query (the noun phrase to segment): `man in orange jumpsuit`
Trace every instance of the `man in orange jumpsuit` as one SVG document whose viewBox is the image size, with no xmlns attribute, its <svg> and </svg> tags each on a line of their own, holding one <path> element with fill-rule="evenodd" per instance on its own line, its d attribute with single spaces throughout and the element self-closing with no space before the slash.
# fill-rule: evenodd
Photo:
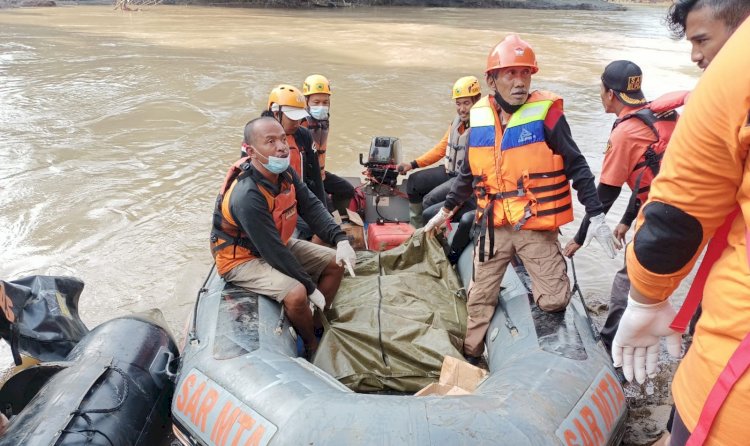
<svg viewBox="0 0 750 446">
<path fill-rule="evenodd" d="M 628 247 L 627 266 L 632 285 L 627 307 L 614 340 L 612 352 L 616 367 L 622 365 L 626 379 L 642 382 L 656 372 L 660 337 L 667 336 L 667 348 L 674 356 L 680 353 L 680 334 L 669 328 L 676 314 L 667 298 L 689 273 L 709 239 L 714 239 L 706 257 L 714 245 L 719 247 L 710 264 L 703 294 L 703 315 L 697 325 L 693 344 L 677 371 L 672 388 L 677 410 L 672 431 L 671 445 L 694 444 L 746 445 L 750 432 L 747 414 L 750 410 L 750 374 L 743 373 L 750 362 L 750 270 L 748 246 L 750 242 L 750 167 L 747 162 L 750 145 L 750 54 L 746 48 L 750 38 L 750 21 L 744 21 L 708 68 L 691 96 L 666 153 L 660 173 L 652 184 L 649 199 L 639 214 L 635 239 Z"/>
</svg>

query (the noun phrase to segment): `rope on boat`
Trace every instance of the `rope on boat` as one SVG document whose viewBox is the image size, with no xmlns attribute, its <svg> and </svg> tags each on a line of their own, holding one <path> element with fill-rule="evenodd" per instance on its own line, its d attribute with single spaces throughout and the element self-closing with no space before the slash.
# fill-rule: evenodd
<svg viewBox="0 0 750 446">
<path fill-rule="evenodd" d="M 593 334 L 594 339 L 596 342 L 600 342 L 601 338 L 599 331 L 596 326 L 592 318 L 580 287 L 578 283 L 577 278 L 574 261 L 574 260 L 571 256 L 570 261 L 574 282 L 572 288 L 571 295 L 577 292 L 580 298 L 583 305 L 584 311 L 587 318 Z"/>
<path fill-rule="evenodd" d="M 382 339 L 381 316 L 381 306 L 383 298 L 381 288 L 382 266 L 381 268 L 381 274 L 378 275 L 378 291 L 379 297 L 377 313 L 378 323 L 378 336 L 379 344 L 381 351 L 381 355 L 383 362 L 386 367 L 389 367 L 385 353 Z M 378 259 L 380 265 L 380 257 L 382 253 L 378 252 Z"/>
<path fill-rule="evenodd" d="M 196 302 L 193 309 L 193 313 L 189 331 L 188 336 L 189 341 L 193 341 L 197 340 L 196 331 L 196 325 L 198 308 L 200 300 L 202 294 L 208 291 L 206 286 L 217 264 L 213 263 L 210 270 L 205 279 L 196 296 Z"/>
<path fill-rule="evenodd" d="M 123 406 L 127 399 L 129 392 L 129 388 L 127 376 L 123 370 L 115 366 L 109 365 L 106 370 L 116 372 L 121 376 L 123 381 L 122 394 L 118 395 L 121 399 L 116 405 L 110 408 L 88 409 L 77 409 L 71 412 L 71 415 L 80 416 L 87 424 L 88 429 L 78 429 L 80 430 L 66 429 L 62 430 L 61 433 L 70 434 L 83 434 L 86 438 L 86 444 L 92 442 L 95 434 L 99 434 L 105 438 L 111 446 L 115 446 L 112 440 L 103 432 L 93 427 L 93 422 L 88 414 L 109 414 L 117 411 Z"/>
</svg>

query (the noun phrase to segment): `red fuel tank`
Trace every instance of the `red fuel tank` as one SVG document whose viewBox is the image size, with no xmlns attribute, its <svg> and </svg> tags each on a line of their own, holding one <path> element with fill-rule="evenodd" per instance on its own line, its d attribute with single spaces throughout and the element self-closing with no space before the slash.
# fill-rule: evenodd
<svg viewBox="0 0 750 446">
<path fill-rule="evenodd" d="M 382 224 L 372 223 L 368 225 L 367 232 L 367 245 L 369 250 L 378 251 L 383 251 L 391 249 L 401 244 L 411 236 L 415 230 L 409 223 L 403 222 L 398 223 L 390 222 Z"/>
</svg>

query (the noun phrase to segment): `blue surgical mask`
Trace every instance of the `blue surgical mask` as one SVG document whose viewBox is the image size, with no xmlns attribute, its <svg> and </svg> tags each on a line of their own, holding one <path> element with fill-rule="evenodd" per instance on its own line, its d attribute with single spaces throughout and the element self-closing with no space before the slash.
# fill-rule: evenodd
<svg viewBox="0 0 750 446">
<path fill-rule="evenodd" d="M 271 156 L 267 156 L 268 161 L 265 163 L 261 162 L 262 165 L 269 171 L 274 174 L 279 174 L 287 170 L 290 164 L 290 157 L 288 156 L 283 158 L 279 157 Z"/>
<path fill-rule="evenodd" d="M 328 119 L 329 115 L 329 106 L 309 106 L 309 112 L 312 117 L 317 120 L 324 120 Z"/>
</svg>

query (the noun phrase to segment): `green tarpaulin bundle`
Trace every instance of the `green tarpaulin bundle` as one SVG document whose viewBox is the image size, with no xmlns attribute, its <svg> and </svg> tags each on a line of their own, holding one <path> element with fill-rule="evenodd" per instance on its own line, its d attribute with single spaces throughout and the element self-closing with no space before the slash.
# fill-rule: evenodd
<svg viewBox="0 0 750 446">
<path fill-rule="evenodd" d="M 461 282 L 447 259 L 439 242 L 433 237 L 426 237 L 423 231 L 417 231 L 414 236 L 401 246 L 385 252 L 363 252 L 358 260 L 355 277 L 345 277 L 330 309 L 326 313 L 326 330 L 313 363 L 356 392 L 367 392 L 389 390 L 401 392 L 415 392 L 438 379 L 445 355 L 463 358 L 461 352 L 466 329 L 467 318 L 465 292 Z"/>
</svg>

